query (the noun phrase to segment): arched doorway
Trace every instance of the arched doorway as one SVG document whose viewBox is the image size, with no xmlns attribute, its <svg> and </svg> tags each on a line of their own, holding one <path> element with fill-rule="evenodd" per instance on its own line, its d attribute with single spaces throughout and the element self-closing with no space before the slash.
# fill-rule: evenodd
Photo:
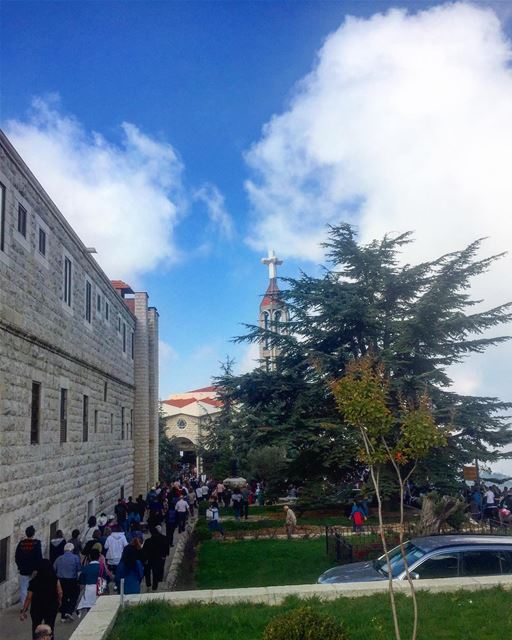
<svg viewBox="0 0 512 640">
<path fill-rule="evenodd" d="M 176 437 L 176 443 L 179 451 L 180 457 L 180 461 L 182 465 L 186 465 L 192 467 L 198 467 L 198 463 L 197 448 L 195 444 L 188 438 L 184 437 Z"/>
</svg>

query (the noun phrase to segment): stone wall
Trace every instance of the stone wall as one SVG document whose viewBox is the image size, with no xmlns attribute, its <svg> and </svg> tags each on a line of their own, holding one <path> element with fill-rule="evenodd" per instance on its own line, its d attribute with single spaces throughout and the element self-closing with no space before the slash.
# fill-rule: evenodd
<svg viewBox="0 0 512 640">
<path fill-rule="evenodd" d="M 132 356 L 131 341 L 135 332 L 148 341 L 142 306 L 139 310 L 140 319 L 134 316 L 86 248 L 5 137 L 0 133 L 0 182 L 5 188 L 5 244 L 0 253 L 0 541 L 8 539 L 7 579 L 0 584 L 0 606 L 13 602 L 17 596 L 17 571 L 14 562 L 14 550 L 29 523 L 34 525 L 47 553 L 51 523 L 57 523 L 67 537 L 75 527 L 83 530 L 88 514 L 113 511 L 114 504 L 122 492 L 127 496 L 134 491 L 134 440 L 140 448 L 142 458 L 149 461 L 148 352 Z M 31 444 L 32 384 L 40 383 L 41 392 L 38 443 Z M 66 256 L 72 263 L 72 284 L 70 305 L 64 299 L 64 263 Z M 67 435 L 61 438 L 61 389 L 67 389 Z M 140 380 L 139 394 L 147 401 L 137 408 L 135 388 L 135 369 L 147 372 Z M 18 232 L 18 214 L 19 204 L 27 211 L 26 237 Z M 91 287 L 91 321 L 86 318 L 86 281 Z M 88 432 L 84 438 L 84 396 L 88 397 Z M 137 487 L 146 487 L 149 481 L 149 468 L 145 467 Z M 45 256 L 39 250 L 40 229 L 45 234 Z M 147 294 L 137 294 L 145 305 L 147 310 Z M 132 415 L 137 415 L 137 424 L 132 424 Z"/>
</svg>

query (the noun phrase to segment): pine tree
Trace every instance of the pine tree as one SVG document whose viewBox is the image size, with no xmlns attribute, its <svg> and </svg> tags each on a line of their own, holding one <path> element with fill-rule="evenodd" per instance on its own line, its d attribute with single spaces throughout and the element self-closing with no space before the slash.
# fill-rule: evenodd
<svg viewBox="0 0 512 640">
<path fill-rule="evenodd" d="M 273 445 L 284 446 L 295 463 L 289 471 L 307 478 L 328 478 L 334 482 L 358 473 L 353 435 L 341 421 L 327 383 L 342 376 L 351 360 L 370 354 L 384 366 L 390 380 L 392 394 L 397 405 L 404 400 L 413 402 L 425 392 L 432 400 L 436 422 L 449 428 L 448 446 L 433 451 L 428 460 L 418 468 L 419 480 L 436 484 L 451 482 L 459 475 L 462 465 L 476 459 L 490 463 L 500 457 L 499 448 L 512 441 L 505 413 L 512 405 L 492 397 L 464 396 L 453 391 L 447 369 L 472 353 L 479 353 L 506 340 L 507 336 L 487 337 L 485 331 L 511 320 L 511 302 L 485 311 L 475 312 L 473 308 L 478 302 L 471 298 L 469 288 L 473 278 L 487 271 L 500 256 L 479 259 L 480 239 L 463 249 L 417 265 L 401 264 L 400 252 L 412 239 L 410 233 L 362 244 L 358 243 L 355 231 L 349 224 L 331 227 L 326 249 L 329 263 L 322 277 L 316 278 L 302 273 L 298 279 L 284 279 L 288 287 L 283 293 L 292 317 L 286 332 L 266 331 L 247 324 L 248 333 L 236 341 L 260 342 L 266 335 L 281 351 L 274 371 L 257 370 L 242 376 L 226 375 L 221 384 L 238 408 L 238 418 L 244 446 Z"/>
</svg>

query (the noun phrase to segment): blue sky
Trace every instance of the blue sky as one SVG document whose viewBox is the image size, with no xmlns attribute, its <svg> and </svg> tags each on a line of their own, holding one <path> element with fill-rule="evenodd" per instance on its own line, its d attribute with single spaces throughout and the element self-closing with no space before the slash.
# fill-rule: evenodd
<svg viewBox="0 0 512 640">
<path fill-rule="evenodd" d="M 266 287 L 267 272 L 259 260 L 271 246 L 285 259 L 281 274 L 296 276 L 300 267 L 313 274 L 324 259 L 318 247 L 328 223 L 349 220 L 359 225 L 364 240 L 392 231 L 416 230 L 418 241 L 407 258 L 420 259 L 458 248 L 478 236 L 489 236 L 488 252 L 508 249 L 512 240 L 510 167 L 512 162 L 510 42 L 510 14 L 506 3 L 469 4 L 350 2 L 4 2 L 1 29 L 1 122 L 18 149 L 86 243 L 99 247 L 98 260 L 112 278 L 122 277 L 147 292 L 160 314 L 162 395 L 207 385 L 227 353 L 235 358 L 241 371 L 249 368 L 253 352 L 229 340 L 244 331 L 240 323 L 256 322 L 260 297 Z M 458 369 L 453 375 L 460 390 L 510 397 L 511 349 L 505 346 Z M 496 304 L 510 298 L 510 262 L 504 261 L 491 280 L 483 278 L 474 291 Z"/>
</svg>

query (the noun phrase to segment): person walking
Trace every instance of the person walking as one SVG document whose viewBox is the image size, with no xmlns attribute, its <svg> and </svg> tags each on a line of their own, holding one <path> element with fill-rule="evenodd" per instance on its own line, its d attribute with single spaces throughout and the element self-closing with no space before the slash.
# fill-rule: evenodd
<svg viewBox="0 0 512 640">
<path fill-rule="evenodd" d="M 115 578 L 118 590 L 120 592 L 120 584 L 122 579 L 124 579 L 124 594 L 128 595 L 140 593 L 140 587 L 142 579 L 144 576 L 144 568 L 142 562 L 137 557 L 137 551 L 134 546 L 128 545 L 124 550 L 121 560 L 118 566 Z"/>
<path fill-rule="evenodd" d="M 185 526 L 186 522 L 187 514 L 189 511 L 189 506 L 187 501 L 186 501 L 183 496 L 176 502 L 175 508 L 177 515 L 178 532 L 181 533 L 185 530 Z"/>
<path fill-rule="evenodd" d="M 151 537 L 144 542 L 143 550 L 145 561 L 145 575 L 147 589 L 151 586 L 153 591 L 158 590 L 158 583 L 163 580 L 165 561 L 169 551 L 169 546 L 166 538 L 161 532 L 161 525 L 151 531 Z"/>
<path fill-rule="evenodd" d="M 73 544 L 73 553 L 75 553 L 79 557 L 82 549 L 82 544 L 80 538 L 80 532 L 77 528 L 72 531 L 71 537 L 69 541 L 69 543 Z"/>
<path fill-rule="evenodd" d="M 55 538 L 51 539 L 50 543 L 49 552 L 49 559 L 52 564 L 52 566 L 56 559 L 64 553 L 64 547 L 66 543 L 63 532 L 59 529 L 56 533 Z"/>
<path fill-rule="evenodd" d="M 78 616 L 81 617 L 83 610 L 88 611 L 96 603 L 98 580 L 101 576 L 100 565 L 99 561 L 100 553 L 97 549 L 92 549 L 90 553 L 90 563 L 84 566 L 80 575 L 79 580 L 80 584 L 85 586 L 84 592 L 77 607 Z"/>
<path fill-rule="evenodd" d="M 26 537 L 19 542 L 15 551 L 15 560 L 19 573 L 20 601 L 23 606 L 26 599 L 29 582 L 34 572 L 37 570 L 42 559 L 41 541 L 35 538 L 35 528 L 32 526 L 28 526 L 25 531 Z"/>
<path fill-rule="evenodd" d="M 53 566 L 62 589 L 62 602 L 60 610 L 62 621 L 73 620 L 73 613 L 75 609 L 79 593 L 79 587 L 78 578 L 81 568 L 80 558 L 74 552 L 74 547 L 72 543 L 66 543 L 64 547 L 64 553 L 55 560 Z"/>
<path fill-rule="evenodd" d="M 90 516 L 88 520 L 88 526 L 83 535 L 81 541 L 83 547 L 91 540 L 93 539 L 93 535 L 94 531 L 99 529 L 97 525 L 97 521 L 95 516 Z"/>
<path fill-rule="evenodd" d="M 116 569 L 121 559 L 124 548 L 128 545 L 124 532 L 120 531 L 119 526 L 114 526 L 111 534 L 107 538 L 104 546 L 106 553 L 106 560 L 110 570 L 115 574 Z"/>
<path fill-rule="evenodd" d="M 217 502 L 213 502 L 207 510 L 206 512 L 206 516 L 208 524 L 208 529 L 212 532 L 218 532 L 224 537 L 225 533 L 223 528 L 220 523 L 220 514 Z"/>
<path fill-rule="evenodd" d="M 297 523 L 297 519 L 295 514 L 291 508 L 285 504 L 284 509 L 286 515 L 285 522 L 285 526 L 287 534 L 287 538 L 290 540 L 295 531 L 295 528 Z"/>
<path fill-rule="evenodd" d="M 176 501 L 173 499 L 170 503 L 166 515 L 166 535 L 169 547 L 173 547 L 174 546 L 173 542 L 174 534 L 177 524 L 177 513 L 175 507 Z"/>
<path fill-rule="evenodd" d="M 359 532 L 362 530 L 362 526 L 366 517 L 363 510 L 361 506 L 358 502 L 354 501 L 352 507 L 350 517 L 353 523 L 353 532 Z"/>
<path fill-rule="evenodd" d="M 233 489 L 233 492 L 231 498 L 233 504 L 233 508 L 235 520 L 239 521 L 241 516 L 242 504 L 242 495 L 239 487 L 238 486 Z"/>
<path fill-rule="evenodd" d="M 29 609 L 32 622 L 32 636 L 34 637 L 36 628 L 44 621 L 51 629 L 53 634 L 56 616 L 62 603 L 62 589 L 60 583 L 52 566 L 48 559 L 42 559 L 39 564 L 36 575 L 29 582 L 27 593 L 20 615 L 20 620 L 25 620 L 27 616 L 27 612 Z"/>
</svg>

